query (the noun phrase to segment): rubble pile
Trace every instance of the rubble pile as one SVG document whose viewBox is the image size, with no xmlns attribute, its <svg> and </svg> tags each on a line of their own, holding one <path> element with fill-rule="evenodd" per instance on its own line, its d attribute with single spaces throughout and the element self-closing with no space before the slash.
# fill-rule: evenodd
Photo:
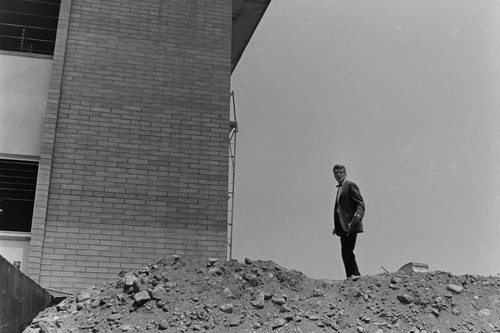
<svg viewBox="0 0 500 333">
<path fill-rule="evenodd" d="M 41 312 L 23 333 L 87 332 L 92 333 L 117 332 L 343 332 L 370 332 L 379 333 L 392 332 L 431 333 L 458 332 L 500 332 L 500 277 L 485 277 L 472 275 L 454 276 L 445 272 L 433 272 L 410 274 L 401 272 L 359 277 L 339 281 L 311 279 L 296 270 L 288 270 L 270 261 L 255 261 L 248 259 L 243 263 L 213 259 L 180 258 L 174 255 L 132 272 L 122 271 L 115 282 L 87 289 L 70 296 L 59 304 Z"/>
</svg>

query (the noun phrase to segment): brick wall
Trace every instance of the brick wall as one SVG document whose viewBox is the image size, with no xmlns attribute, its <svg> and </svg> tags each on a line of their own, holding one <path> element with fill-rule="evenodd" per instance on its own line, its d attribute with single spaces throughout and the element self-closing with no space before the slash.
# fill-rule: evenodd
<svg viewBox="0 0 500 333">
<path fill-rule="evenodd" d="M 121 269 L 137 267 L 154 259 L 173 254 L 225 258 L 226 254 L 230 60 L 231 2 L 224 0 L 158 0 L 134 1 L 63 0 L 48 104 L 32 233 L 32 240 L 28 273 L 44 286 L 66 290 L 84 287 L 108 279 L 114 279 Z"/>
</svg>

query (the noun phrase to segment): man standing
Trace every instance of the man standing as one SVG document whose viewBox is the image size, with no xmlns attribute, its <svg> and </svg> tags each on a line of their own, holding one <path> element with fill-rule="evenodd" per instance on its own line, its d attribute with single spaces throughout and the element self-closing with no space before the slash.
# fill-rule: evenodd
<svg viewBox="0 0 500 333">
<path fill-rule="evenodd" d="M 346 170 L 345 166 L 336 164 L 333 168 L 334 176 L 338 183 L 337 188 L 338 188 L 334 207 L 334 224 L 333 235 L 340 236 L 341 246 L 341 252 L 347 278 L 360 275 L 357 264 L 355 259 L 354 250 L 358 233 L 363 232 L 363 226 L 362 221 L 365 211 L 365 205 L 358 186 L 353 182 L 346 179 Z"/>
</svg>

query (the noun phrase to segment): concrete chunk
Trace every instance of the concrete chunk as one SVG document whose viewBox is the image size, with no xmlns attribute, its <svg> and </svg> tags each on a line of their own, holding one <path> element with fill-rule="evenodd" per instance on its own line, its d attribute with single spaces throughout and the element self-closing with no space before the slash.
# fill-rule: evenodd
<svg viewBox="0 0 500 333">
<path fill-rule="evenodd" d="M 403 272 L 407 274 L 419 273 L 424 272 L 428 272 L 430 267 L 426 264 L 413 262 L 409 262 L 401 267 L 398 271 Z"/>
<path fill-rule="evenodd" d="M 459 294 L 463 292 L 464 288 L 461 286 L 453 284 L 449 284 L 447 287 L 447 289 L 455 293 L 455 294 Z"/>
</svg>

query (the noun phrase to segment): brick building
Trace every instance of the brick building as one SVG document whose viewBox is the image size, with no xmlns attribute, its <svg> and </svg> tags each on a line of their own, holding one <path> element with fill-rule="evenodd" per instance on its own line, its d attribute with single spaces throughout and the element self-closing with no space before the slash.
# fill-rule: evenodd
<svg viewBox="0 0 500 333">
<path fill-rule="evenodd" d="M 17 264 L 33 279 L 46 288 L 69 291 L 114 278 L 121 269 L 134 268 L 157 258 L 172 254 L 226 258 L 228 193 L 228 152 L 230 76 L 271 0 L 119 0 L 47 0 L 43 2 L 6 0 L 0 9 L 0 119 L 0 255 Z"/>
</svg>

